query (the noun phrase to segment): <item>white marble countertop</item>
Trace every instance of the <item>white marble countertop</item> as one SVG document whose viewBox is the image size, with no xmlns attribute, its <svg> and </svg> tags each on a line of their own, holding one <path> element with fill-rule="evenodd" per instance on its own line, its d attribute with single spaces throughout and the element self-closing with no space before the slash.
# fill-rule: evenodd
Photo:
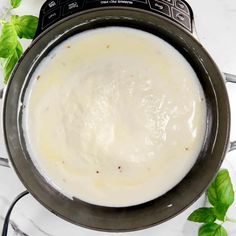
<svg viewBox="0 0 236 236">
<path fill-rule="evenodd" d="M 236 74 L 236 1 L 232 0 L 188 0 L 194 11 L 197 31 L 200 40 L 212 56 L 222 71 L 230 73 Z M 73 236 L 78 235 L 85 236 L 101 235 L 108 236 L 113 234 L 88 230 L 68 223 L 54 215 L 43 207 L 31 196 L 27 196 L 19 202 L 12 213 L 11 224 L 9 228 L 9 236 L 17 235 L 22 236 L 63 236 L 68 235 Z M 119 234 L 119 235 L 136 236 L 148 235 L 152 236 L 197 236 L 197 233 L 199 225 L 187 221 L 187 216 L 196 208 L 204 205 L 205 199 L 204 194 L 196 203 L 180 215 L 169 221 L 158 226 L 153 227 L 149 229 L 136 232 Z M 11 202 L 24 188 L 15 174 L 11 169 L 0 167 L 0 230 L 2 227 L 3 219 Z M 44 0 L 24 0 L 22 5 L 16 12 L 19 14 L 33 14 L 37 15 Z M 236 139 L 236 104 L 232 104 L 236 102 L 236 85 L 228 85 L 229 96 L 231 102 L 232 116 L 231 139 Z M 223 165 L 229 169 L 236 191 L 236 152 L 232 152 L 227 155 Z M 0 130 L 0 156 L 7 157 L 3 141 L 2 132 Z M 236 235 L 236 225 L 226 224 L 225 226 L 228 230 L 230 236 Z M 228 214 L 235 218 L 236 204 L 235 203 Z M 0 0 L 0 15 L 4 8 L 6 0 Z M 0 70 L 0 78 L 2 78 Z M 3 86 L 0 82 L 0 87 Z"/>
</svg>

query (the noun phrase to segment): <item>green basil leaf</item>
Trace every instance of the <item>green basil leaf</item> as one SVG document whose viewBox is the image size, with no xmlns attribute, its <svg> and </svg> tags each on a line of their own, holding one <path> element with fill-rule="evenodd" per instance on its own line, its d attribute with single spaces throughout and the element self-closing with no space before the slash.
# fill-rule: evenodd
<svg viewBox="0 0 236 236">
<path fill-rule="evenodd" d="M 20 6 L 22 0 L 10 0 L 11 4 L 13 8 L 16 8 Z"/>
<path fill-rule="evenodd" d="M 14 26 L 18 36 L 21 38 L 29 39 L 33 39 L 35 35 L 37 29 L 38 23 L 38 18 L 34 16 L 28 15 L 22 16 L 20 17 L 16 15 L 13 15 L 11 21 Z"/>
<path fill-rule="evenodd" d="M 3 58 L 7 58 L 14 52 L 17 45 L 17 35 L 14 26 L 10 23 L 6 23 L 3 25 L 2 32 L 0 38 L 0 57 Z"/>
<path fill-rule="evenodd" d="M 215 216 L 216 216 L 218 220 L 224 221 L 226 216 L 227 211 L 229 207 L 230 206 L 224 205 L 218 204 L 220 205 L 218 205 L 213 208 Z"/>
<path fill-rule="evenodd" d="M 188 217 L 189 222 L 190 221 L 202 223 L 213 223 L 216 219 L 216 215 L 215 217 L 213 208 L 200 208 L 196 210 Z"/>
<path fill-rule="evenodd" d="M 223 226 L 219 225 L 215 223 L 211 223 L 209 224 L 204 224 L 199 230 L 198 235 L 201 236 L 228 236 L 227 232 L 226 231 Z"/>
<path fill-rule="evenodd" d="M 15 66 L 19 60 L 19 59 L 22 55 L 23 53 L 23 49 L 19 41 L 18 40 L 15 50 L 11 55 L 11 56 L 7 58 L 3 64 L 4 76 L 4 82 L 7 83 L 13 70 Z"/>
<path fill-rule="evenodd" d="M 234 202 L 234 194 L 233 185 L 232 185 L 228 170 L 224 170 L 226 169 L 220 171 L 213 182 L 210 186 L 208 190 L 208 198 L 210 202 L 213 206 L 217 206 L 219 205 L 223 206 L 228 207 Z"/>
</svg>

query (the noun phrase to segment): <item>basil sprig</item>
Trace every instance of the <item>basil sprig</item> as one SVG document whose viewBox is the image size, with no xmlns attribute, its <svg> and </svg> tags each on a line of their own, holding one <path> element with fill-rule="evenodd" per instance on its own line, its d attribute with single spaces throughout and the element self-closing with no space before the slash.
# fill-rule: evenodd
<svg viewBox="0 0 236 236">
<path fill-rule="evenodd" d="M 236 223 L 236 221 L 227 217 L 227 212 L 229 208 L 234 202 L 234 192 L 233 187 L 228 170 L 222 169 L 218 174 L 208 189 L 207 193 L 208 199 L 212 207 L 208 207 L 200 208 L 194 211 L 188 218 L 188 220 L 193 222 L 204 223 L 200 228 L 198 232 L 199 236 L 228 236 L 226 229 L 222 226 L 225 221 Z"/>
<path fill-rule="evenodd" d="M 8 15 L 10 15 L 10 11 L 20 6 L 22 0 L 10 0 L 12 8 L 8 10 L 6 16 L 0 19 L 1 28 L 0 41 L 0 53 L 1 65 L 3 69 L 4 81 L 6 84 L 15 66 L 19 60 L 23 53 L 23 49 L 19 39 L 23 38 L 26 39 L 33 39 L 35 35 L 38 24 L 38 18 L 34 16 L 30 15 L 19 16 L 17 15 L 12 15 L 10 19 L 8 19 Z"/>
<path fill-rule="evenodd" d="M 16 8 L 20 6 L 22 0 L 10 0 L 10 2 L 13 8 Z"/>
</svg>

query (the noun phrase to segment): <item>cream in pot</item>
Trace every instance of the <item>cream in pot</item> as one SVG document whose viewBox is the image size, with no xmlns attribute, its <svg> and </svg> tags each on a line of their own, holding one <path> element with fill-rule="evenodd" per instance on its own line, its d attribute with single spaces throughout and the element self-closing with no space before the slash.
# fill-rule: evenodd
<svg viewBox="0 0 236 236">
<path fill-rule="evenodd" d="M 179 183 L 189 171 L 196 161 L 204 140 L 206 125 L 206 106 L 204 94 L 195 72 L 183 56 L 172 46 L 158 37 L 143 31 L 124 27 L 109 27 L 98 29 L 90 30 L 71 37 L 52 50 L 48 56 L 42 61 L 34 73 L 26 93 L 24 120 L 24 132 L 29 152 L 36 166 L 48 182 L 68 197 L 75 197 L 87 202 L 99 205 L 116 207 L 136 205 L 153 199 L 162 195 Z"/>
</svg>

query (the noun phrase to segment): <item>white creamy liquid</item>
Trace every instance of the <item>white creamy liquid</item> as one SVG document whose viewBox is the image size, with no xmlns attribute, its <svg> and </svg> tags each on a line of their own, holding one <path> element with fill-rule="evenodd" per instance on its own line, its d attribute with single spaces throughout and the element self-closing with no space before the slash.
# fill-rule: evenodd
<svg viewBox="0 0 236 236">
<path fill-rule="evenodd" d="M 75 197 L 93 204 L 118 207 L 139 204 L 153 199 L 165 193 L 181 181 L 195 163 L 203 143 L 206 124 L 206 107 L 204 95 L 195 73 L 184 57 L 170 45 L 161 39 L 151 34 L 138 30 L 122 27 L 108 27 L 106 28 L 86 31 L 67 40 L 58 46 L 43 60 L 34 74 L 27 92 L 24 117 L 25 133 L 28 148 L 36 165 L 42 174 L 49 182 L 66 196 Z"/>
</svg>

